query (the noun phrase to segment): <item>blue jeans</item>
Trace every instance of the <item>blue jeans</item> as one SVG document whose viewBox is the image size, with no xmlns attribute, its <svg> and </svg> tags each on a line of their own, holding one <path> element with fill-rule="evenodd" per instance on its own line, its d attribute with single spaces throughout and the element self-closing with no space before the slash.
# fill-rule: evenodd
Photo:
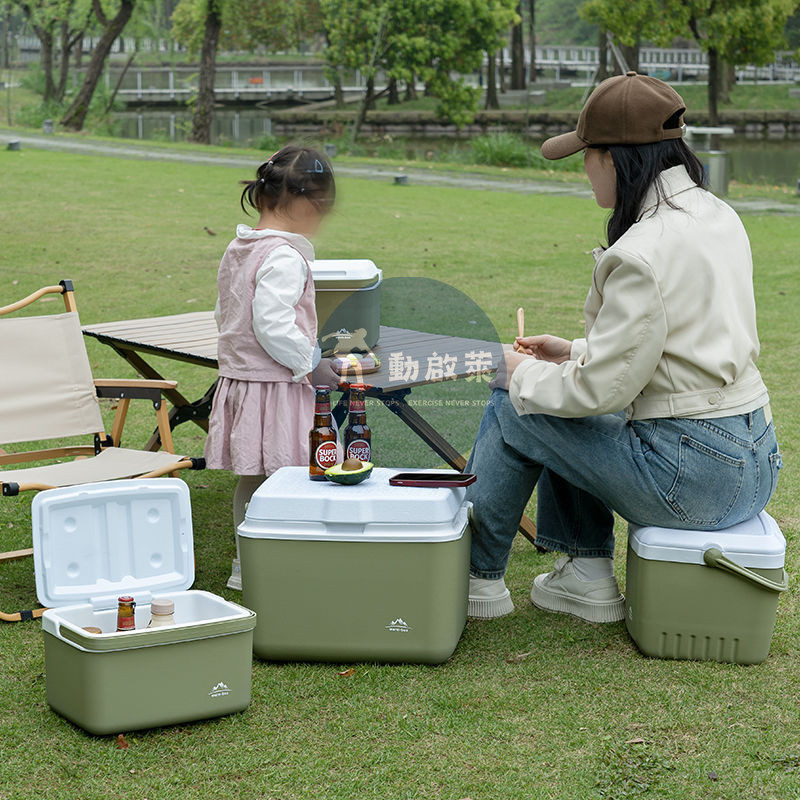
<svg viewBox="0 0 800 800">
<path fill-rule="evenodd" d="M 613 512 L 634 524 L 694 530 L 714 530 L 732 526 L 762 511 L 776 488 L 781 461 L 773 425 L 766 421 L 763 409 L 742 415 L 713 419 L 670 418 L 628 421 L 620 414 L 568 419 L 539 414 L 518 416 L 505 390 L 495 389 L 487 405 L 467 468 L 479 478 L 466 492 L 473 506 L 471 574 L 491 580 L 504 575 L 513 538 L 533 489 L 537 486 L 537 541 L 546 548 L 581 557 L 613 557 Z"/>
</svg>

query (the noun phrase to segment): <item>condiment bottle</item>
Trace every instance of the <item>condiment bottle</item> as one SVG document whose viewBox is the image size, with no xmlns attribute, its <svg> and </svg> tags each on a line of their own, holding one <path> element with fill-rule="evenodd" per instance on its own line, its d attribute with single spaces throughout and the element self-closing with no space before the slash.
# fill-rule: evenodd
<svg viewBox="0 0 800 800">
<path fill-rule="evenodd" d="M 174 613 L 174 602 L 166 598 L 153 598 L 151 602 L 151 619 L 148 627 L 151 628 L 171 626 L 175 624 Z"/>
<path fill-rule="evenodd" d="M 134 609 L 136 604 L 132 596 L 119 596 L 118 602 L 117 631 L 130 631 L 135 630 L 135 613 Z"/>
</svg>

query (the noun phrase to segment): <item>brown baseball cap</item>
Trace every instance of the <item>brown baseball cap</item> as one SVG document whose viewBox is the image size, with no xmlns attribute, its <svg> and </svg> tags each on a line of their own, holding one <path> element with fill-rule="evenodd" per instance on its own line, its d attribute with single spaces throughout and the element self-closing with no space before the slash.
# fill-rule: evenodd
<svg viewBox="0 0 800 800">
<path fill-rule="evenodd" d="M 551 160 L 560 159 L 576 153 L 592 145 L 628 145 L 652 143 L 683 137 L 683 113 L 686 109 L 683 99 L 673 88 L 659 79 L 631 72 L 606 79 L 595 88 L 580 113 L 576 130 L 546 140 L 540 148 L 544 157 Z M 680 112 L 679 127 L 664 129 L 663 124 L 676 114 Z"/>
</svg>

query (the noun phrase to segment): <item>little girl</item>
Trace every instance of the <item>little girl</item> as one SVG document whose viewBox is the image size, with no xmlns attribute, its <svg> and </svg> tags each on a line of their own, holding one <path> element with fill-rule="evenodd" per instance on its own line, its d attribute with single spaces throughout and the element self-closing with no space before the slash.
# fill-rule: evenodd
<svg viewBox="0 0 800 800">
<path fill-rule="evenodd" d="M 240 224 L 222 259 L 218 273 L 219 298 L 214 312 L 219 330 L 218 354 L 219 378 L 211 412 L 205 454 L 208 468 L 231 470 L 240 477 L 234 495 L 233 513 L 235 528 L 244 520 L 246 505 L 264 478 L 282 466 L 308 464 L 308 434 L 314 422 L 314 385 L 336 386 L 340 380 L 328 359 L 319 359 L 314 286 L 310 267 L 315 255 L 308 237 L 314 235 L 335 201 L 335 185 L 331 166 L 325 157 L 309 147 L 285 146 L 258 168 L 255 180 L 243 181 L 242 208 L 246 213 L 245 201 L 261 215 L 255 228 Z M 241 589 L 238 550 L 228 587 Z"/>
</svg>

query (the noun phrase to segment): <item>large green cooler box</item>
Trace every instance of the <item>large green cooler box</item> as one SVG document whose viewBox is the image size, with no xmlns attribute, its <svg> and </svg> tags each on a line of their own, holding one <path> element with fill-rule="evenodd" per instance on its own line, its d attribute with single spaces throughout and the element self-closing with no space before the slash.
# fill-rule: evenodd
<svg viewBox="0 0 800 800">
<path fill-rule="evenodd" d="M 626 621 L 628 630 L 641 651 L 647 655 L 662 658 L 710 660 L 745 664 L 760 663 L 767 657 L 774 627 L 779 594 L 788 587 L 788 579 L 784 570 L 785 540 L 775 520 L 765 511 L 758 516 L 728 529 L 706 532 L 630 526 L 628 541 L 626 589 Z"/>
<path fill-rule="evenodd" d="M 371 260 L 363 259 L 343 260 L 317 260 L 311 265 L 316 294 L 316 309 L 318 320 L 318 338 L 323 353 L 327 355 L 334 353 L 366 352 L 375 346 L 379 339 L 380 331 L 380 289 L 382 281 L 382 272 Z"/>
<path fill-rule="evenodd" d="M 209 718 L 243 710 L 250 702 L 254 613 L 206 591 L 186 591 L 194 579 L 191 512 L 188 487 L 180 479 L 162 478 L 90 484 L 42 492 L 35 497 L 32 506 L 36 584 L 39 601 L 49 608 L 42 617 L 45 654 L 47 702 L 54 710 L 92 734 L 106 734 Z M 175 626 L 148 629 L 151 599 L 155 596 L 171 598 L 175 606 Z M 120 595 L 132 595 L 136 602 L 136 632 L 116 632 L 117 600 Z M 102 634 L 87 632 L 85 626 L 101 628 Z"/>
<path fill-rule="evenodd" d="M 465 489 L 393 487 L 388 480 L 397 470 L 375 468 L 370 478 L 354 487 L 309 480 L 307 468 L 286 467 L 277 471 L 257 490 L 248 507 L 245 522 L 238 528 L 244 604 L 259 614 L 254 639 L 254 653 L 264 659 L 284 661 L 355 661 L 441 663 L 453 653 L 466 621 L 470 540 Z"/>
</svg>

